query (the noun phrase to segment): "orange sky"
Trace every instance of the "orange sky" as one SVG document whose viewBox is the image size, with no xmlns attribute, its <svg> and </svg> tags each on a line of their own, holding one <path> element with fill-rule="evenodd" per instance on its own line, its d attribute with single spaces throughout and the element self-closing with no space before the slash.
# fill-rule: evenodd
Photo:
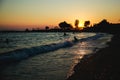
<svg viewBox="0 0 120 80">
<path fill-rule="evenodd" d="M 74 23 L 77 18 L 80 22 L 81 23 L 86 20 L 90 20 L 92 22 L 90 23 L 95 23 L 99 22 L 103 19 L 107 19 L 110 22 L 115 23 L 119 23 L 120 21 L 120 9 L 119 11 L 120 5 L 120 0 L 1 0 L 0 3 L 0 30 L 23 30 L 26 28 L 35 28 L 39 27 L 40 28 L 47 26 L 53 27 L 54 26 L 58 26 L 59 23 L 63 21 L 66 21 L 74 26 Z"/>
</svg>

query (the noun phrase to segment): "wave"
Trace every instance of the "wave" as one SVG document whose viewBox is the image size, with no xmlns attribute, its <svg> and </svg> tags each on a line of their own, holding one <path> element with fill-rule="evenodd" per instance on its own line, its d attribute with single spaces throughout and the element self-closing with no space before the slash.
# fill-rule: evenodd
<svg viewBox="0 0 120 80">
<path fill-rule="evenodd" d="M 82 41 L 95 40 L 99 38 L 104 36 L 106 34 L 98 33 L 100 34 L 95 34 L 97 35 L 89 37 L 85 38 L 79 39 L 76 41 L 75 40 L 62 42 L 60 43 L 55 43 L 47 45 L 43 45 L 29 48 L 25 48 L 19 49 L 5 53 L 0 54 L 0 63 L 10 62 L 19 61 L 27 58 L 30 57 L 40 54 L 48 52 L 57 50 L 61 48 L 70 47 L 77 43 Z"/>
</svg>

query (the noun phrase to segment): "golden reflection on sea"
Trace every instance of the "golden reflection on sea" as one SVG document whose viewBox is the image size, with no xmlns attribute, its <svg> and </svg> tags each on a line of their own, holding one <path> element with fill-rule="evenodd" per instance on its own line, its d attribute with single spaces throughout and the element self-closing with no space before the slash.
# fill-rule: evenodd
<svg viewBox="0 0 120 80">
<path fill-rule="evenodd" d="M 79 63 L 82 58 L 86 55 L 91 53 L 92 51 L 90 47 L 91 45 L 87 42 L 83 42 L 79 43 L 76 47 L 78 48 L 74 50 L 73 53 L 74 54 L 75 54 L 74 58 L 73 59 L 73 64 L 72 64 L 68 73 L 67 77 L 71 76 L 74 72 L 73 69 L 74 71 L 74 66 L 78 63 Z"/>
</svg>

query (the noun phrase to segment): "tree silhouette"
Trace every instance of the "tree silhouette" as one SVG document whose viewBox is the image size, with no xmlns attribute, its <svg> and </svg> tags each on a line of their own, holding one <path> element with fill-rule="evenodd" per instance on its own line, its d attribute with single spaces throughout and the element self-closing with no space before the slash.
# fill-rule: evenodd
<svg viewBox="0 0 120 80">
<path fill-rule="evenodd" d="M 59 23 L 59 27 L 63 30 L 68 30 L 69 28 L 69 31 L 72 27 L 72 25 L 67 23 L 66 21 Z"/>
<path fill-rule="evenodd" d="M 65 21 L 60 23 L 59 22 L 59 26 L 64 32 L 64 36 L 66 36 L 67 35 L 65 31 L 67 30 L 71 30 L 73 28 L 71 24 L 69 24 Z"/>
<path fill-rule="evenodd" d="M 98 24 L 100 25 L 104 25 L 105 26 L 109 24 L 109 22 L 105 19 L 104 19 Z"/>
<path fill-rule="evenodd" d="M 85 27 L 88 27 L 90 25 L 90 21 L 85 21 L 84 24 Z"/>
<path fill-rule="evenodd" d="M 46 25 L 45 30 L 49 30 L 49 27 L 47 26 Z"/>
<path fill-rule="evenodd" d="M 111 24 L 105 19 L 104 19 L 98 23 L 93 25 L 93 27 L 88 27 L 84 28 L 84 30 L 88 31 L 101 32 L 109 32 L 110 31 L 111 33 L 112 29 L 115 29 L 110 27 L 113 25 Z M 86 21 L 86 25 L 87 27 L 87 22 Z"/>
<path fill-rule="evenodd" d="M 27 32 L 31 31 L 27 28 L 24 30 Z"/>
<path fill-rule="evenodd" d="M 78 29 L 79 21 L 80 20 L 75 20 L 75 28 Z"/>
</svg>

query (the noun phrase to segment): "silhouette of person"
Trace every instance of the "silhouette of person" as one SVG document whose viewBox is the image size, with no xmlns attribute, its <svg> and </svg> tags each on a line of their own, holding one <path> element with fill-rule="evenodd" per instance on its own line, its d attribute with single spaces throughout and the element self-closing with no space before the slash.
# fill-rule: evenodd
<svg viewBox="0 0 120 80">
<path fill-rule="evenodd" d="M 64 34 L 65 37 L 67 35 L 65 31 Z"/>
<path fill-rule="evenodd" d="M 74 36 L 74 41 L 78 41 L 79 40 L 75 37 L 77 36 Z"/>
</svg>

